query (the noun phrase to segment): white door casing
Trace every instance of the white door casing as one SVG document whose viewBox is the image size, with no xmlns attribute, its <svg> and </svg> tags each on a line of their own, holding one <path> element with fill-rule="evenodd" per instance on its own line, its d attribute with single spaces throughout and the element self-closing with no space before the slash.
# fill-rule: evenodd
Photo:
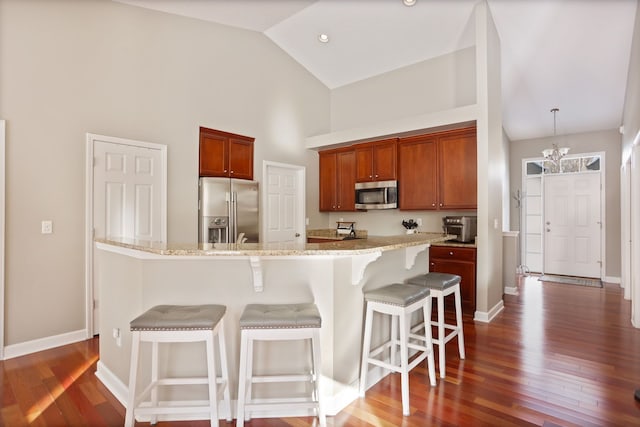
<svg viewBox="0 0 640 427">
<path fill-rule="evenodd" d="M 93 237 L 126 238 L 166 242 L 166 146 L 162 145 L 91 134 L 87 134 L 87 248 L 86 252 L 87 310 L 87 330 L 89 336 L 98 333 L 98 318 L 99 308 L 97 284 L 93 274 Z"/>
<path fill-rule="evenodd" d="M 305 171 L 304 167 L 264 161 L 263 167 L 263 235 L 260 241 L 267 242 L 306 242 L 305 227 Z"/>
<path fill-rule="evenodd" d="M 631 247 L 631 161 L 630 157 L 622 166 L 620 170 L 621 172 L 621 226 L 621 285 L 624 289 L 624 298 L 627 300 L 631 299 L 631 280 L 632 276 L 631 272 L 632 268 Z"/>
<path fill-rule="evenodd" d="M 5 258 L 4 254 L 5 252 L 5 121 L 0 119 L 0 360 L 4 360 L 4 329 L 5 283 L 4 278 Z"/>
<path fill-rule="evenodd" d="M 631 249 L 630 260 L 637 260 L 631 264 L 631 296 L 631 322 L 634 327 L 640 328 L 640 262 L 637 261 L 640 257 L 640 146 L 636 143 L 640 138 L 640 131 L 634 142 L 631 154 L 630 203 L 630 213 L 631 219 L 630 223 L 631 243 Z"/>
<path fill-rule="evenodd" d="M 550 174 L 544 176 L 544 272 L 549 274 L 602 278 L 601 236 L 602 232 L 601 172 L 586 172 L 584 173 Z"/>
</svg>

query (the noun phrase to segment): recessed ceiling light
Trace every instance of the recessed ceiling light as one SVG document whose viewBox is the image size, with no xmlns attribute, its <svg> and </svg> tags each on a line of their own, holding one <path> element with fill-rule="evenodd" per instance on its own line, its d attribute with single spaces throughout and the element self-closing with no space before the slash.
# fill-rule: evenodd
<svg viewBox="0 0 640 427">
<path fill-rule="evenodd" d="M 411 6 L 415 5 L 415 4 L 417 0 L 403 0 L 403 4 L 406 6 Z"/>
<path fill-rule="evenodd" d="M 318 40 L 322 43 L 328 43 L 329 41 L 329 36 L 326 34 L 323 33 L 318 36 Z"/>
</svg>

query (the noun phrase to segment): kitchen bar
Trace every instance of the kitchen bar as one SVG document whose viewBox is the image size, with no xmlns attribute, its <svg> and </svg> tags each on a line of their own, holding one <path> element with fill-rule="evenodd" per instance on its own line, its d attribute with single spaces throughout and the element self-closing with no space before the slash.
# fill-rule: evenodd
<svg viewBox="0 0 640 427">
<path fill-rule="evenodd" d="M 121 401 L 126 400 L 131 337 L 128 322 L 152 306 L 160 304 L 223 304 L 227 306 L 226 334 L 232 401 L 236 398 L 239 349 L 239 317 L 245 305 L 252 303 L 297 303 L 314 302 L 318 307 L 323 320 L 321 329 L 323 390 L 328 415 L 335 414 L 356 398 L 363 318 L 363 291 L 402 281 L 428 270 L 428 246 L 456 237 L 439 233 L 420 233 L 410 235 L 379 237 L 323 243 L 267 243 L 172 245 L 133 241 L 96 239 L 97 255 L 96 279 L 100 290 L 100 358 L 97 375 Z M 193 351 L 195 343 L 171 347 L 164 357 L 163 366 L 167 373 L 179 376 L 201 375 L 206 367 L 200 351 Z M 284 343 L 276 346 L 257 347 L 256 370 L 267 369 L 260 363 L 268 359 L 270 367 L 305 368 L 305 362 L 288 357 L 303 351 L 299 343 Z M 266 398 L 278 392 L 276 384 L 255 391 Z M 188 398 L 206 399 L 205 390 L 194 388 Z M 373 384 L 377 378 L 371 378 L 367 384 Z M 375 370 L 370 375 L 383 375 Z M 303 415 L 291 413 L 278 416 Z"/>
</svg>

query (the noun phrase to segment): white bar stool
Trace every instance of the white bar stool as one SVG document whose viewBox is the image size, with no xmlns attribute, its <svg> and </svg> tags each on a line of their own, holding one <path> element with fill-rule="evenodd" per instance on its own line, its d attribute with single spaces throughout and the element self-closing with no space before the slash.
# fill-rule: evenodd
<svg viewBox="0 0 640 427">
<path fill-rule="evenodd" d="M 228 421 L 232 421 L 228 380 L 228 373 L 224 329 L 224 315 L 227 308 L 223 305 L 160 305 L 152 308 L 130 322 L 130 328 L 133 333 L 129 381 L 129 393 L 126 410 L 125 427 L 130 427 L 134 425 L 136 415 L 151 415 L 151 424 L 156 424 L 158 415 L 207 413 L 212 426 L 219 426 L 218 395 L 222 393 Z M 158 378 L 158 343 L 197 342 L 204 341 L 206 345 L 207 367 L 208 373 L 207 377 L 173 378 Z M 208 405 L 203 405 L 201 401 L 180 401 L 180 407 L 158 401 L 158 387 L 163 386 L 192 385 L 194 384 L 208 384 L 209 398 Z M 136 394 L 140 341 L 152 342 L 151 382 L 141 393 Z M 214 337 L 218 337 L 221 377 L 216 377 L 216 358 L 214 350 Z M 144 400 L 150 394 L 150 400 Z"/>
<path fill-rule="evenodd" d="M 424 336 L 410 334 L 410 321 L 412 313 L 422 309 L 425 319 L 431 316 L 431 300 L 429 296 L 429 290 L 420 286 L 401 284 L 393 284 L 381 288 L 365 292 L 366 311 L 359 391 L 361 398 L 365 395 L 368 365 L 373 364 L 401 374 L 401 383 L 403 415 L 410 415 L 409 396 L 409 371 L 427 358 L 429 378 L 431 386 L 436 386 L 434 357 L 433 353 L 431 331 L 426 327 Z M 391 339 L 375 349 L 371 350 L 372 326 L 374 311 L 392 316 Z M 390 350 L 390 362 L 375 358 L 386 350 Z M 409 363 L 409 349 L 418 350 L 418 356 Z M 400 361 L 399 366 L 395 361 L 396 346 L 400 346 Z M 400 340 L 397 339 L 398 318 L 399 320 Z M 418 339 L 422 344 L 412 343 L 409 339 Z"/>
<path fill-rule="evenodd" d="M 438 345 L 439 355 L 439 363 L 440 377 L 445 379 L 446 371 L 445 348 L 447 342 L 457 336 L 458 338 L 459 359 L 465 359 L 464 337 L 460 288 L 461 277 L 457 275 L 444 273 L 431 272 L 408 279 L 406 283 L 427 287 L 431 292 L 431 297 L 437 299 L 437 314 L 438 318 L 437 322 L 431 322 L 431 326 L 437 326 L 438 331 L 437 336 L 433 338 L 433 343 Z M 444 314 L 444 298 L 453 293 L 455 297 L 456 321 L 455 325 L 445 323 Z M 424 324 L 414 327 L 414 331 L 420 329 Z M 445 335 L 445 329 L 452 331 Z M 431 319 L 431 316 L 424 319 Z"/>
<path fill-rule="evenodd" d="M 245 420 L 251 420 L 252 412 L 261 410 L 286 411 L 305 409 L 314 409 L 322 426 L 326 426 L 326 418 L 320 393 L 321 367 L 320 333 L 321 317 L 315 304 L 250 304 L 245 307 L 239 322 L 241 330 L 241 342 L 237 410 L 237 427 L 242 427 Z M 307 340 L 311 340 L 311 373 L 259 376 L 253 374 L 253 341 Z M 252 384 L 257 383 L 290 383 L 293 382 L 313 383 L 311 395 L 307 398 L 298 397 L 266 399 L 260 402 L 252 398 Z"/>
</svg>

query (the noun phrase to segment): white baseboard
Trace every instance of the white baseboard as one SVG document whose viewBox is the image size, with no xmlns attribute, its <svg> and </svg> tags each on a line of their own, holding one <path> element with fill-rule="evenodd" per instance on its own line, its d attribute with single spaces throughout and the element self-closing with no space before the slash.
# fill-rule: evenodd
<svg viewBox="0 0 640 427">
<path fill-rule="evenodd" d="M 474 321 L 477 321 L 487 323 L 491 322 L 504 308 L 504 303 L 501 299 L 496 305 L 487 312 L 476 311 L 474 315 Z"/>
<path fill-rule="evenodd" d="M 4 359 L 9 359 L 49 349 L 85 340 L 88 338 L 87 329 L 83 329 L 49 337 L 42 338 L 21 343 L 9 345 L 4 348 Z"/>
<path fill-rule="evenodd" d="M 602 280 L 605 281 L 603 282 L 616 284 L 621 284 L 621 279 L 620 277 L 610 276 L 605 276 L 606 277 Z"/>
</svg>

